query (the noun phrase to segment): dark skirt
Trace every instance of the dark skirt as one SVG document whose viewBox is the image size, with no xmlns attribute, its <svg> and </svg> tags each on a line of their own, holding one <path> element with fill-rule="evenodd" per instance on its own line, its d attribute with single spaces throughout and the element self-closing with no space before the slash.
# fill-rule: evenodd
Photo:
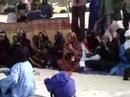
<svg viewBox="0 0 130 97">
<path fill-rule="evenodd" d="M 102 59 L 100 60 L 90 60 L 85 62 L 85 64 L 86 66 L 95 70 L 109 70 L 113 67 L 115 66 L 115 62 L 103 60 Z"/>
</svg>

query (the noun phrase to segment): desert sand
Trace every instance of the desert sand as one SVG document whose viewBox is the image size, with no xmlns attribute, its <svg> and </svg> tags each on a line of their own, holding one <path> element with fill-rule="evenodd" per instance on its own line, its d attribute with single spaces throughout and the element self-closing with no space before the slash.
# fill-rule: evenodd
<svg viewBox="0 0 130 97">
<path fill-rule="evenodd" d="M 120 76 L 101 75 L 97 74 L 88 74 L 76 73 L 72 73 L 72 75 L 71 77 L 75 80 L 76 84 L 76 97 L 130 97 L 130 80 L 126 81 L 123 81 L 123 78 Z M 35 68 L 34 71 L 36 72 L 34 72 L 36 80 L 36 87 L 35 96 L 31 96 L 34 97 L 50 97 L 50 95 L 46 88 L 44 84 L 44 79 L 48 77 L 50 77 L 59 72 L 60 71 L 45 69 L 41 69 Z M 4 78 L 5 76 L 4 74 L 0 73 L 0 79 Z"/>
<path fill-rule="evenodd" d="M 76 96 L 79 97 L 130 97 L 130 80 L 126 81 L 123 81 L 123 78 L 120 76 L 101 75 L 97 74 L 86 74 L 76 73 L 72 73 L 72 77 L 76 82 Z M 44 69 L 35 69 L 36 79 L 36 86 L 37 88 L 35 94 L 45 97 L 50 97 L 49 94 L 49 93 L 46 89 L 45 85 L 44 84 L 44 79 L 48 77 L 50 77 L 57 73 L 59 71 Z"/>
</svg>

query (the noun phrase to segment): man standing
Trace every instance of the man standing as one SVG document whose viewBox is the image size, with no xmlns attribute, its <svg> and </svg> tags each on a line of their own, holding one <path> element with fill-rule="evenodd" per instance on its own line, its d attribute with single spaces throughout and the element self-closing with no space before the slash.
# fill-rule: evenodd
<svg viewBox="0 0 130 97">
<path fill-rule="evenodd" d="M 72 0 L 72 21 L 71 28 L 72 26 L 72 31 L 76 33 L 77 36 L 79 41 L 83 41 L 83 40 L 85 36 L 85 12 L 86 8 L 85 4 L 85 0 Z"/>
<path fill-rule="evenodd" d="M 124 1 L 123 12 L 123 23 L 125 30 L 126 30 L 130 29 L 129 26 L 130 26 L 129 21 L 130 23 L 130 0 L 122 0 Z"/>
<path fill-rule="evenodd" d="M 90 28 L 99 35 L 100 35 L 104 34 L 107 29 L 109 29 L 113 21 L 113 20 L 117 21 L 121 19 L 120 10 L 119 2 L 121 2 L 121 0 L 113 0 L 115 1 L 111 0 L 99 0 L 98 4 L 100 5 L 96 6 L 95 6 L 95 10 L 97 11 L 90 11 L 93 12 L 89 14 L 92 15 L 90 14 L 94 13 L 93 16 L 94 17 L 97 17 L 93 19 L 91 19 L 93 17 L 91 17 L 90 16 L 91 21 L 89 22 L 92 23 L 94 22 L 90 22 L 92 21 L 96 22 L 92 25 L 95 26 Z M 93 5 L 97 4 L 93 2 L 95 4 Z"/>
<path fill-rule="evenodd" d="M 90 12 L 89 16 L 89 20 L 88 31 L 91 32 L 94 30 L 95 23 L 96 23 L 98 19 L 98 15 L 100 3 L 100 0 L 92 0 L 90 1 L 89 12 Z"/>
</svg>

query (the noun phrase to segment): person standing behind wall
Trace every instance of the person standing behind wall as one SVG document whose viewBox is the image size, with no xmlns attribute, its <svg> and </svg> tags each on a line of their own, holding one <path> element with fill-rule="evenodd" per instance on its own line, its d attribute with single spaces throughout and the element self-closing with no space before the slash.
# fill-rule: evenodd
<svg viewBox="0 0 130 97">
<path fill-rule="evenodd" d="M 130 0 L 122 0 L 124 1 L 123 12 L 123 23 L 125 30 L 126 30 L 130 29 L 129 26 L 130 26 L 129 21 L 130 23 Z"/>
<path fill-rule="evenodd" d="M 79 41 L 83 41 L 83 40 L 85 36 L 85 30 L 84 32 L 85 26 L 85 12 L 86 8 L 85 4 L 85 0 L 72 0 L 72 22 L 71 26 L 72 28 L 72 32 L 75 32 L 77 36 Z"/>
<path fill-rule="evenodd" d="M 40 9 L 42 14 L 45 19 L 50 19 L 53 15 L 53 10 L 52 5 L 48 3 L 48 0 L 42 0 L 42 4 L 40 5 Z"/>
</svg>

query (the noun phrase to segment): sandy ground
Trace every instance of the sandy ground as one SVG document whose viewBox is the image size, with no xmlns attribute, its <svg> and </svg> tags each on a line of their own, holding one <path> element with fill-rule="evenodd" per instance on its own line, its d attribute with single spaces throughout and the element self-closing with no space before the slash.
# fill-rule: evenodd
<svg viewBox="0 0 130 97">
<path fill-rule="evenodd" d="M 101 75 L 85 74 L 78 73 L 74 73 L 73 72 L 72 77 L 76 82 L 76 86 L 77 88 L 76 93 L 77 97 L 130 97 L 130 80 L 126 81 L 123 81 L 122 77 L 118 76 Z M 36 73 L 37 71 L 36 78 L 36 86 L 37 88 L 35 94 L 40 95 L 44 97 L 49 97 L 49 95 L 48 90 L 47 92 L 45 85 L 44 87 L 43 81 L 45 78 L 50 77 L 58 72 L 58 71 L 43 69 L 35 69 Z"/>
<path fill-rule="evenodd" d="M 76 93 L 77 97 L 130 97 L 130 80 L 126 81 L 123 81 L 122 77 L 120 76 L 112 76 L 106 75 L 90 74 L 74 73 L 73 72 L 72 77 L 75 80 L 76 84 Z M 32 96 L 35 97 L 50 97 L 50 95 L 48 91 L 47 91 L 45 86 L 44 83 L 44 79 L 48 77 L 50 77 L 59 72 L 55 70 L 41 69 L 39 69 L 35 68 L 34 71 L 35 69 L 36 86 L 36 88 L 35 95 L 39 95 L 40 96 Z M 3 76 L 4 78 L 3 74 L 0 73 L 0 78 L 1 80 Z"/>
</svg>

